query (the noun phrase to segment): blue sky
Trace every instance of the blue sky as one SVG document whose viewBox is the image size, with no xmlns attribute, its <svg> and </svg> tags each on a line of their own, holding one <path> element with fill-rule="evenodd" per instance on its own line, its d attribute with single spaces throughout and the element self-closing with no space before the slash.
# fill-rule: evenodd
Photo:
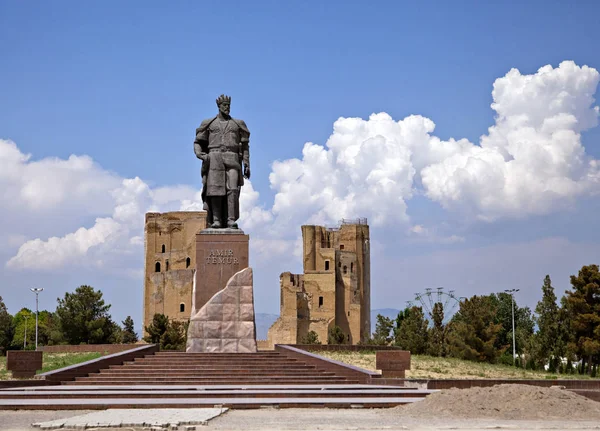
<svg viewBox="0 0 600 431">
<path fill-rule="evenodd" d="M 442 140 L 465 138 L 477 145 L 499 114 L 491 108 L 493 83 L 516 67 L 522 76 L 533 75 L 546 64 L 557 70 L 563 61 L 599 69 L 600 54 L 597 48 L 600 7 L 597 2 L 485 2 L 310 2 L 82 2 L 36 3 L 0 1 L 0 139 L 14 142 L 20 153 L 32 155 L 25 164 L 40 162 L 40 180 L 24 186 L 14 179 L 4 184 L 0 292 L 12 312 L 33 301 L 27 289 L 33 285 L 45 285 L 50 293 L 41 297 L 41 307 L 54 309 L 56 298 L 85 282 L 103 290 L 119 321 L 129 314 L 139 323 L 143 280 L 135 275 L 142 265 L 142 248 L 133 240 L 125 245 L 113 236 L 135 237 L 142 234 L 136 222 L 118 220 L 118 232 L 66 253 L 64 240 L 55 244 L 66 257 L 41 269 L 32 264 L 6 265 L 26 243 L 54 254 L 49 237 L 64 238 L 81 228 L 91 229 L 97 218 L 113 218 L 116 203 L 107 198 L 123 179 L 139 178 L 150 191 L 137 201 L 137 211 L 175 209 L 199 187 L 199 163 L 192 154 L 193 133 L 201 120 L 216 113 L 214 99 L 223 92 L 232 96 L 232 115 L 244 119 L 251 129 L 252 188 L 256 193 L 247 205 L 259 209 L 256 221 L 243 227 L 252 237 L 263 241 L 253 256 L 257 283 L 257 311 L 278 313 L 278 272 L 301 269 L 293 245 L 302 223 L 320 221 L 332 225 L 338 213 L 319 200 L 311 209 L 300 193 L 287 195 L 303 210 L 274 206 L 275 195 L 286 195 L 270 178 L 275 160 L 282 163 L 281 183 L 293 182 L 289 160 L 302 159 L 304 143 L 327 144 L 337 118 L 362 118 L 368 128 L 371 113 L 386 113 L 396 122 L 418 114 L 435 122 L 434 135 Z M 421 174 L 421 168 L 440 162 L 414 163 L 416 176 L 404 189 L 402 201 L 384 211 L 381 221 L 371 226 L 374 248 L 373 308 L 400 307 L 418 291 L 440 284 L 467 296 L 521 285 L 521 302 L 534 306 L 545 273 L 553 275 L 559 293 L 568 287 L 568 276 L 584 264 L 598 263 L 599 237 L 595 216 L 600 206 L 593 181 L 557 186 L 551 205 L 528 197 L 526 182 L 521 195 L 507 208 L 477 196 L 478 183 L 457 185 L 440 176 L 450 165 Z M 541 109 L 535 102 L 546 89 L 552 102 L 563 86 L 577 95 L 563 107 L 585 125 L 592 106 L 579 93 L 582 86 L 569 84 L 586 72 L 566 71 L 563 81 L 540 84 L 530 106 L 519 100 L 519 109 L 534 118 Z M 90 177 L 65 175 L 60 187 L 46 164 L 61 166 L 72 155 L 93 159 Z M 589 160 L 600 159 L 599 129 L 590 118 L 586 127 L 573 126 Z M 373 221 L 378 212 L 366 205 L 347 206 L 348 217 L 367 215 Z M 335 192 L 343 197 L 349 170 L 328 172 L 341 182 Z M 73 193 L 68 185 L 88 181 L 102 190 Z M 598 100 L 597 83 L 592 73 L 586 84 Z M 359 190 L 364 179 L 349 180 L 348 190 Z M 31 203 L 54 193 L 60 196 L 39 205 Z M 420 154 L 421 143 L 408 145 L 413 154 Z M 156 198 L 158 188 L 175 199 Z M 584 167 L 566 176 L 581 179 Z M 550 184 L 541 169 L 538 184 Z M 514 262 L 515 249 L 523 251 L 524 257 Z M 116 248 L 124 257 L 114 264 Z M 381 160 L 363 168 L 372 172 Z M 18 204 L 24 192 L 30 204 Z M 512 100 L 502 99 L 510 114 Z M 8 172 L 9 159 L 0 159 Z M 565 255 L 548 252 L 556 247 Z"/>
</svg>

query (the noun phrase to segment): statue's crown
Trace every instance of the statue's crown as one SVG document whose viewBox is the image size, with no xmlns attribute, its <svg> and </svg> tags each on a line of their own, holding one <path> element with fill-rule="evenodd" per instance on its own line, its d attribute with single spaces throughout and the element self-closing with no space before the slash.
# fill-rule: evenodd
<svg viewBox="0 0 600 431">
<path fill-rule="evenodd" d="M 217 106 L 224 102 L 231 103 L 231 97 L 223 94 L 216 99 L 216 102 Z"/>
</svg>

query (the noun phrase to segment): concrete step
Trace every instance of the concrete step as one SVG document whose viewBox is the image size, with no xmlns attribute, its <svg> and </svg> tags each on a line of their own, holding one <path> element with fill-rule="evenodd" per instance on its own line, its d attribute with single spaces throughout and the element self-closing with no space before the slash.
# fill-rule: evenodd
<svg viewBox="0 0 600 431">
<path fill-rule="evenodd" d="M 351 397 L 338 397 L 326 398 L 322 397 L 290 398 L 285 397 L 275 398 L 206 398 L 202 399 L 194 398 L 114 398 L 96 399 L 83 397 L 68 399 L 61 398 L 45 399 L 0 399 L 0 410 L 11 410 L 15 409 L 24 410 L 83 410 L 117 408 L 183 408 L 220 406 L 235 409 L 246 409 L 266 407 L 293 408 L 316 408 L 320 407 L 337 408 L 378 408 L 391 407 L 421 401 L 422 397 L 389 397 L 373 398 Z"/>
<path fill-rule="evenodd" d="M 128 371 L 142 373 L 160 372 L 167 373 L 183 371 L 186 372 L 198 372 L 213 371 L 217 372 L 221 371 L 242 372 L 255 371 L 259 372 L 266 371 L 272 372 L 282 370 L 291 370 L 301 372 L 316 372 L 319 370 L 315 367 L 305 366 L 283 367 L 257 366 L 252 366 L 250 365 L 233 367 L 217 365 L 208 365 L 206 366 L 191 366 L 169 367 L 137 366 L 115 366 L 102 369 L 102 371 Z"/>
<path fill-rule="evenodd" d="M 276 352 L 262 353 L 200 353 L 174 352 L 169 352 L 164 351 L 160 352 L 157 352 L 151 355 L 146 355 L 146 357 L 163 357 L 174 358 L 178 357 L 185 358 L 199 358 L 203 357 L 216 358 L 243 357 L 252 358 L 269 358 L 273 357 L 278 358 L 286 357 L 286 356 Z"/>
<path fill-rule="evenodd" d="M 0 392 L 0 399 L 37 399 L 60 398 L 68 399 L 77 398 L 160 398 L 231 398 L 235 397 L 252 398 L 294 398 L 323 397 L 327 398 L 336 397 L 363 397 L 367 398 L 380 397 L 425 397 L 433 391 L 413 389 L 391 388 L 380 390 L 342 389 L 337 390 L 307 389 L 298 388 L 283 390 L 279 389 L 265 390 L 242 389 L 228 390 L 134 390 L 77 390 L 77 385 L 70 391 L 9 391 L 4 393 Z"/>
<path fill-rule="evenodd" d="M 74 381 L 104 382 L 108 384 L 113 380 L 134 380 L 140 382 L 162 382 L 181 381 L 185 382 L 188 380 L 200 381 L 205 380 L 215 381 L 224 380 L 248 380 L 259 381 L 263 379 L 268 380 L 316 380 L 320 382 L 325 382 L 329 380 L 346 380 L 338 376 L 332 375 L 284 375 L 254 376 L 201 376 L 133 376 L 129 377 L 125 376 L 106 376 L 95 374 L 87 377 L 79 377 Z"/>
<path fill-rule="evenodd" d="M 280 361 L 276 362 L 270 361 L 245 361 L 241 360 L 205 361 L 161 361 L 141 360 L 131 363 L 127 362 L 122 365 L 144 365 L 168 367 L 181 366 L 207 366 L 213 364 L 217 364 L 221 366 L 233 366 L 256 365 L 279 367 L 302 364 L 301 362 L 296 362 Z"/>
<path fill-rule="evenodd" d="M 176 385 L 138 385 L 122 386 L 100 385 L 82 385 L 75 388 L 61 385 L 43 386 L 29 386 L 16 389 L 6 388 L 0 389 L 0 393 L 23 390 L 28 392 L 61 391 L 65 392 L 80 391 L 112 390 L 117 391 L 144 390 L 158 390 L 169 391 L 186 390 L 209 391 L 236 390 L 280 390 L 284 391 L 300 389 L 305 390 L 350 390 L 377 391 L 384 391 L 392 388 L 394 389 L 411 390 L 415 389 L 402 386 L 367 384 L 357 384 L 345 382 L 341 384 L 324 384 L 300 385 L 288 384 L 266 385 L 260 384 L 240 385 L 236 384 L 212 385 L 192 385 L 188 384 Z"/>
<path fill-rule="evenodd" d="M 329 384 L 359 384 L 358 380 L 353 380 L 338 378 L 296 378 L 286 377 L 282 378 L 272 377 L 259 377 L 261 378 L 205 379 L 175 379 L 140 381 L 139 379 L 124 379 L 102 380 L 95 380 L 90 378 L 79 380 L 63 382 L 63 385 L 151 385 L 159 384 L 166 385 L 254 385 L 258 384 L 271 385 L 291 384 L 300 385 Z"/>
<path fill-rule="evenodd" d="M 167 373 L 158 371 L 145 371 L 141 374 L 148 377 L 155 376 L 184 377 L 189 376 L 193 377 L 210 376 L 265 376 L 272 375 L 274 372 L 267 370 L 196 370 L 188 371 L 178 370 L 176 371 Z M 89 374 L 89 376 L 99 376 L 106 377 L 113 376 L 117 377 L 128 376 L 141 376 L 140 372 L 135 370 L 121 369 L 123 370 L 102 370 L 98 373 Z M 325 376 L 331 376 L 336 374 L 330 371 L 304 370 L 278 370 L 277 375 L 303 375 L 308 376 L 312 375 Z"/>
</svg>

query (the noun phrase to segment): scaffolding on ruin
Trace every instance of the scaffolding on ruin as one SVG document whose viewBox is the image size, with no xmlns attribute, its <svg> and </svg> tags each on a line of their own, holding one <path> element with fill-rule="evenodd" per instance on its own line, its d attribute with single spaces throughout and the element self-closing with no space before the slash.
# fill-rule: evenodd
<svg viewBox="0 0 600 431">
<path fill-rule="evenodd" d="M 367 225 L 368 223 L 367 218 L 357 218 L 355 219 L 341 219 L 339 223 L 339 225 Z"/>
</svg>

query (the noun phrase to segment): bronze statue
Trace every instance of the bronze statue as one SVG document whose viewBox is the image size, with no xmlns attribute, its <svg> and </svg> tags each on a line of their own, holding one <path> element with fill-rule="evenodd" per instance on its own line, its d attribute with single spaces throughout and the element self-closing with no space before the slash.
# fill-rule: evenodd
<svg viewBox="0 0 600 431">
<path fill-rule="evenodd" d="M 196 137 L 194 141 L 194 151 L 197 157 L 202 160 L 201 174 L 203 183 L 202 198 L 207 215 L 208 226 L 212 228 L 224 228 L 239 229 L 236 222 L 239 217 L 239 194 L 245 178 L 250 179 L 249 154 L 249 139 L 250 133 L 244 121 L 232 118 L 229 114 L 231 100 L 230 96 L 220 95 L 216 101 L 219 111 L 215 117 L 204 120 L 196 131 Z"/>
</svg>

